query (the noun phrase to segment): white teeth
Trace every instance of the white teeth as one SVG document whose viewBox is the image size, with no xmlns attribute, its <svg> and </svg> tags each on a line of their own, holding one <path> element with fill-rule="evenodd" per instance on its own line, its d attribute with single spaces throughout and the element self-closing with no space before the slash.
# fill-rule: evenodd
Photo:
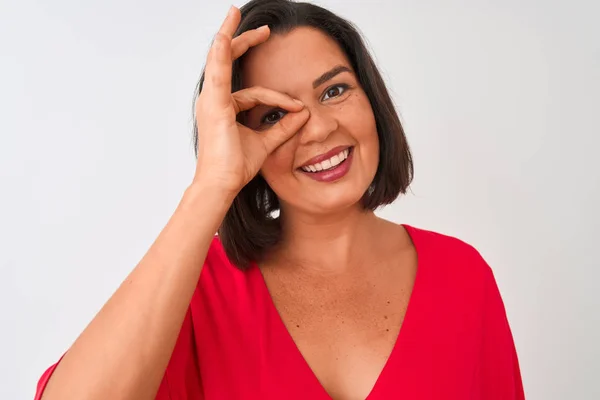
<svg viewBox="0 0 600 400">
<path fill-rule="evenodd" d="M 349 148 L 343 151 L 327 160 L 322 161 L 322 162 L 306 166 L 301 168 L 306 172 L 315 172 L 329 169 L 335 167 L 348 158 L 349 152 Z"/>
</svg>

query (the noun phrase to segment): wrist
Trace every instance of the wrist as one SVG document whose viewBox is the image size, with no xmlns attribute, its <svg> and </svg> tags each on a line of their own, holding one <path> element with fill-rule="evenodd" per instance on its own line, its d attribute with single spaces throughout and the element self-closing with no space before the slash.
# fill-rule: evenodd
<svg viewBox="0 0 600 400">
<path fill-rule="evenodd" d="M 211 184 L 207 182 L 193 182 L 185 191 L 181 203 L 184 205 L 189 205 L 202 204 L 205 208 L 207 205 L 211 209 L 217 212 L 221 210 L 223 214 L 227 212 L 237 194 L 232 191 L 217 185 Z"/>
</svg>

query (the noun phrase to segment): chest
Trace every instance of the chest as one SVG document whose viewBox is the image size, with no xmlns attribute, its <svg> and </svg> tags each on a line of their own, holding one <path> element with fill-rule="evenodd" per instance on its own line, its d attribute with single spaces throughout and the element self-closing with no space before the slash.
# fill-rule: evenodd
<svg viewBox="0 0 600 400">
<path fill-rule="evenodd" d="M 326 392 L 335 400 L 365 399 L 373 389 L 395 347 L 412 293 L 416 272 L 416 260 L 409 260 L 401 265 L 381 269 L 379 274 L 360 274 L 348 277 L 333 276 L 329 277 L 316 277 L 281 275 L 265 270 L 263 274 L 273 302 L 282 323 L 301 356 L 302 360 Z"/>
</svg>

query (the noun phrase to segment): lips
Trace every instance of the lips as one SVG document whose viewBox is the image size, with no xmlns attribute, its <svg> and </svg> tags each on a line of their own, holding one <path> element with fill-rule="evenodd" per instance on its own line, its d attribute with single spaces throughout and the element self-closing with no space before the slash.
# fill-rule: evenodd
<svg viewBox="0 0 600 400">
<path fill-rule="evenodd" d="M 342 161 L 337 160 L 337 164 L 329 168 L 319 170 L 315 170 L 315 166 L 320 167 L 324 165 L 327 166 L 330 158 L 335 156 L 337 158 L 336 154 L 340 154 L 334 152 L 332 156 L 319 163 L 306 165 L 302 168 L 297 169 L 299 172 L 313 180 L 320 182 L 327 183 L 335 182 L 341 180 L 350 170 L 352 163 L 354 154 L 353 147 L 339 147 L 335 149 L 336 152 L 338 148 L 343 152 L 347 154 L 347 157 Z M 332 152 L 324 153 L 326 155 L 333 153 Z M 306 169 L 310 166 L 309 170 Z M 315 157 L 314 159 L 319 159 Z"/>
<path fill-rule="evenodd" d="M 338 146 L 333 148 L 327 152 L 319 155 L 310 159 L 299 167 L 300 169 L 307 166 L 316 164 L 329 159 L 343 151 L 352 147 L 348 145 Z"/>
</svg>

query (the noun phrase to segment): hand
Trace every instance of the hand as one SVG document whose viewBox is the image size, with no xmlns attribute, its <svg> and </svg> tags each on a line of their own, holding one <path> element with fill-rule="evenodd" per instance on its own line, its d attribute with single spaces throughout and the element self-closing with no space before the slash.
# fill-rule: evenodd
<svg viewBox="0 0 600 400">
<path fill-rule="evenodd" d="M 268 39 L 270 32 L 267 26 L 245 32 L 234 39 L 232 38 L 241 18 L 240 11 L 233 6 L 217 34 L 208 55 L 203 86 L 195 106 L 198 135 L 198 160 L 194 181 L 224 190 L 235 195 L 257 174 L 268 155 L 294 135 L 307 121 L 309 113 L 300 102 L 282 93 L 259 87 L 252 87 L 231 93 L 232 63 L 250 48 L 264 42 Z M 262 103 L 289 111 L 278 123 L 259 133 L 237 122 L 236 117 L 238 113 L 252 108 Z"/>
</svg>

